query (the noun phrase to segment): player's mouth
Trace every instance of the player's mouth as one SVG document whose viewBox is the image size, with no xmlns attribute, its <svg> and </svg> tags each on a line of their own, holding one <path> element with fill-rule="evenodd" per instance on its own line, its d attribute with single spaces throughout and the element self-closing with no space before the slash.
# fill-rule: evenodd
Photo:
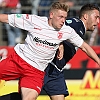
<svg viewBox="0 0 100 100">
<path fill-rule="evenodd" d="M 94 28 L 98 27 L 96 26 L 98 25 L 93 25 Z"/>
<path fill-rule="evenodd" d="M 60 24 L 61 28 L 63 25 L 64 24 Z"/>
</svg>

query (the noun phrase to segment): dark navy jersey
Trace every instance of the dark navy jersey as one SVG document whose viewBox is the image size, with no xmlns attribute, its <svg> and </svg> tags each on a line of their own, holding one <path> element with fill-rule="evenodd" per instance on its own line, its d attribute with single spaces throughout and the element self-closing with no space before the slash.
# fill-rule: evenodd
<svg viewBox="0 0 100 100">
<path fill-rule="evenodd" d="M 83 36 L 85 33 L 85 28 L 83 23 L 80 19 L 76 18 L 70 18 L 65 21 L 65 25 L 69 25 L 71 27 L 75 30 L 77 34 L 79 34 L 82 39 L 83 37 Z"/>
<path fill-rule="evenodd" d="M 64 78 L 63 71 L 59 71 L 59 69 L 62 69 L 71 58 L 75 55 L 76 51 L 75 46 L 72 44 L 66 41 L 63 41 L 64 49 L 64 58 L 63 56 L 62 60 L 58 60 L 57 57 L 57 52 L 53 61 L 54 64 L 50 63 L 46 69 L 45 71 L 46 73 L 44 79 L 44 84 L 43 88 L 49 96 L 55 95 L 59 95 L 63 94 L 64 96 L 68 96 L 69 94 L 67 87 L 67 85 Z M 71 27 L 78 33 L 75 34 L 79 34 L 82 38 L 85 33 L 85 29 L 83 24 L 82 21 L 76 18 L 69 18 L 71 19 L 67 19 L 65 23 L 65 24 L 70 26 Z M 56 68 L 57 67 L 59 68 Z"/>
<path fill-rule="evenodd" d="M 55 59 L 57 58 L 55 57 L 53 61 L 57 66 L 59 69 L 62 69 L 71 58 L 72 60 L 72 57 L 76 54 L 76 50 L 74 45 L 66 41 L 63 41 L 64 49 L 64 56 L 62 60 Z M 65 23 L 67 25 L 73 28 L 80 37 L 83 38 L 83 36 L 85 33 L 85 28 L 83 23 L 80 19 L 76 18 L 70 18 L 66 20 Z"/>
</svg>

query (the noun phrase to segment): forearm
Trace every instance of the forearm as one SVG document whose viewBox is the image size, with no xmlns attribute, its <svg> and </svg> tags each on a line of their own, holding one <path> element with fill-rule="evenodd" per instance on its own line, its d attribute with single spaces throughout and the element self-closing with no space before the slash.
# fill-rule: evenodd
<svg viewBox="0 0 100 100">
<path fill-rule="evenodd" d="M 0 14 L 0 22 L 4 23 L 8 23 L 8 15 L 6 14 Z"/>
<path fill-rule="evenodd" d="M 63 58 L 64 50 L 63 44 L 60 44 L 59 47 L 57 54 L 57 58 L 60 60 Z"/>
<path fill-rule="evenodd" d="M 88 44 L 84 42 L 80 48 L 83 50 L 81 51 L 83 51 L 91 58 L 97 63 L 98 63 L 99 66 L 100 64 L 100 60 L 96 53 L 95 52 Z"/>
</svg>

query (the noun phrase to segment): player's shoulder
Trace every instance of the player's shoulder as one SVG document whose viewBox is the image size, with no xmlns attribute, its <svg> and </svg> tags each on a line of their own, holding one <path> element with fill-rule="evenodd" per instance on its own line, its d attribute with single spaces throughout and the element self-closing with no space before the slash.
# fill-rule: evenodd
<svg viewBox="0 0 100 100">
<path fill-rule="evenodd" d="M 66 32 L 71 33 L 73 29 L 73 28 L 68 25 L 65 25 L 65 23 L 61 29 L 62 30 Z"/>
<path fill-rule="evenodd" d="M 68 25 L 72 27 L 82 27 L 83 26 L 83 22 L 78 18 L 73 17 L 75 18 L 70 18 L 66 19 L 65 24 Z"/>
<path fill-rule="evenodd" d="M 65 24 L 67 26 L 69 26 L 75 30 L 77 34 L 79 34 L 82 38 L 85 33 L 85 28 L 83 22 L 78 18 L 72 17 L 74 18 L 70 18 L 66 19 Z"/>
<path fill-rule="evenodd" d="M 47 22 L 48 18 L 44 16 L 40 16 L 32 14 L 34 15 L 31 16 L 35 19 L 37 20 L 35 21 L 38 21 Z"/>
</svg>

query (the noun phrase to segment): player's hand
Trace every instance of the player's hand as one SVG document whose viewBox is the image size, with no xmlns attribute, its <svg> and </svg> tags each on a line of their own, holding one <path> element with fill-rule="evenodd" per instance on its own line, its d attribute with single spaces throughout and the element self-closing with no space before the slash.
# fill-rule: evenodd
<svg viewBox="0 0 100 100">
<path fill-rule="evenodd" d="M 63 57 L 64 53 L 64 48 L 63 44 L 60 44 L 57 54 L 57 57 L 60 61 Z"/>
</svg>

